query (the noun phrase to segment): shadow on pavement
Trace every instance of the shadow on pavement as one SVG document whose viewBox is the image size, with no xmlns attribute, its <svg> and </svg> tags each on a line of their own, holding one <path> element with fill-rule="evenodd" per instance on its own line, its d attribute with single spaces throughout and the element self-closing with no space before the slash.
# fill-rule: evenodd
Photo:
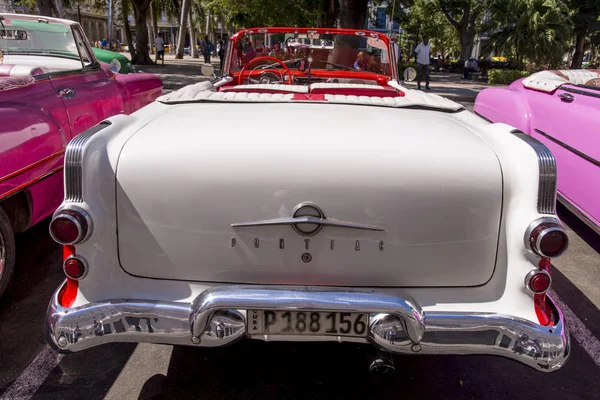
<svg viewBox="0 0 600 400">
<path fill-rule="evenodd" d="M 596 337 L 600 337 L 600 311 L 588 297 L 583 293 L 557 268 L 553 268 L 552 273 L 552 288 L 558 293 L 561 298 L 571 309 L 594 335 Z M 589 227 L 559 203 L 557 203 L 557 213 L 562 222 L 566 224 L 595 251 L 600 255 L 600 237 Z"/>
<path fill-rule="evenodd" d="M 370 347 L 351 344 L 323 343 L 266 343 L 258 341 L 246 341 L 224 349 L 189 349 L 182 347 L 174 347 L 167 376 L 157 375 L 146 381 L 139 398 L 146 399 L 198 398 L 203 399 L 264 399 L 297 398 L 302 399 L 375 398 L 552 398 L 559 394 L 562 399 L 588 397 L 588 388 L 598 380 L 596 365 L 577 344 L 573 345 L 572 357 L 576 359 L 559 371 L 548 375 L 499 357 L 485 356 L 458 357 L 454 356 L 395 356 L 396 373 L 390 376 L 371 375 L 367 369 L 367 357 Z"/>
<path fill-rule="evenodd" d="M 45 345 L 43 326 L 48 301 L 54 291 L 64 279 L 61 265 L 62 257 L 62 248 L 52 240 L 48 232 L 49 218 L 34 226 L 25 233 L 16 235 L 17 256 L 14 276 L 5 293 L 0 299 L 0 353 L 2 360 L 0 364 L 0 393 L 10 386 L 15 379 L 20 375 L 35 358 Z M 46 260 L 53 260 L 49 265 Z"/>
</svg>

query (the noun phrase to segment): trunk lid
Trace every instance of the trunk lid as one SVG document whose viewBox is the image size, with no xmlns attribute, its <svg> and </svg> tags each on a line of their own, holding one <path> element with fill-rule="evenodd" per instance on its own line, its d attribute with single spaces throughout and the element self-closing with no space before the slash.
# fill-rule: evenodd
<svg viewBox="0 0 600 400">
<path fill-rule="evenodd" d="M 122 149 L 117 170 L 118 243 L 121 266 L 131 274 L 150 278 L 237 283 L 363 286 L 468 286 L 484 284 L 491 276 L 495 266 L 502 201 L 502 173 L 494 151 L 481 139 L 446 113 L 367 106 L 307 104 L 178 104 L 135 134 Z M 320 209 L 326 219 L 316 224 Z M 319 207 L 309 206 L 297 207 L 308 201 Z"/>
</svg>

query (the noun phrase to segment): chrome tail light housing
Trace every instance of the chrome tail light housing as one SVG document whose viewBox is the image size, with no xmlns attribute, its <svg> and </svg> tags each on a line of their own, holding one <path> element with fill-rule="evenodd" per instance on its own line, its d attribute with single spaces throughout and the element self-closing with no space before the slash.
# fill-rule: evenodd
<svg viewBox="0 0 600 400">
<path fill-rule="evenodd" d="M 543 217 L 532 222 L 526 231 L 524 239 L 526 248 L 530 251 L 541 257 L 555 258 L 563 254 L 568 249 L 568 236 L 561 222 L 557 218 Z"/>
<path fill-rule="evenodd" d="M 83 242 L 89 237 L 92 231 L 92 222 L 90 216 L 80 208 L 59 209 L 54 215 L 50 223 L 49 229 L 51 237 L 58 243 L 64 245 L 72 245 Z"/>
<path fill-rule="evenodd" d="M 525 286 L 527 290 L 534 294 L 542 294 L 547 292 L 550 288 L 552 284 L 552 279 L 550 273 L 545 270 L 541 269 L 536 269 L 531 271 L 526 275 L 525 280 Z"/>
</svg>

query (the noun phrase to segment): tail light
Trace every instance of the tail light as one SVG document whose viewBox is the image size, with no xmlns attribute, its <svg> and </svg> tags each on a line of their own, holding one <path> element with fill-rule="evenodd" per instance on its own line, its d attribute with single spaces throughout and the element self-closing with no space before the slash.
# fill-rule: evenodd
<svg viewBox="0 0 600 400">
<path fill-rule="evenodd" d="M 551 258 L 542 257 L 539 262 L 538 269 L 530 271 L 525 278 L 525 285 L 526 289 L 534 294 L 534 309 L 539 321 L 542 326 L 553 326 L 555 323 L 555 315 L 552 307 L 547 298 L 547 291 L 549 290 L 552 283 L 551 274 Z"/>
<path fill-rule="evenodd" d="M 64 245 L 70 245 L 83 242 L 88 237 L 91 232 L 91 220 L 87 214 L 83 210 L 75 209 L 65 209 L 57 212 L 53 217 L 49 228 L 52 238 L 58 243 Z"/>
<path fill-rule="evenodd" d="M 528 290 L 535 294 L 541 294 L 546 292 L 550 288 L 552 281 L 550 274 L 544 270 L 537 269 L 529 272 L 525 278 L 525 285 Z"/>
<path fill-rule="evenodd" d="M 79 281 L 67 277 L 65 285 L 61 288 L 58 294 L 58 303 L 62 306 L 67 308 L 71 307 L 77 297 Z M 66 246 L 63 246 L 63 263 L 69 258 L 73 256 L 75 252 L 75 247 L 70 245 Z"/>
<path fill-rule="evenodd" d="M 528 228 L 525 237 L 525 245 L 529 250 L 542 257 L 554 258 L 559 256 L 565 252 L 568 246 L 568 237 L 562 225 L 557 219 L 544 217 L 533 222 Z"/>
<path fill-rule="evenodd" d="M 75 280 L 79 280 L 83 278 L 87 273 L 87 264 L 84 259 L 79 256 L 72 255 L 67 258 L 63 263 L 63 269 L 66 276 L 71 279 Z"/>
</svg>

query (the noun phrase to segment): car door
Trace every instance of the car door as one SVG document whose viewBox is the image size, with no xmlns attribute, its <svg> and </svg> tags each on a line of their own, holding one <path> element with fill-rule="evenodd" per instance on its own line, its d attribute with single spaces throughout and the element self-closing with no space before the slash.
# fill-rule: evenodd
<svg viewBox="0 0 600 400">
<path fill-rule="evenodd" d="M 81 58 L 82 66 L 81 70 L 54 73 L 51 78 L 54 88 L 61 97 L 67 112 L 73 137 L 103 120 L 111 116 L 127 112 L 126 95 L 126 89 L 115 79 L 115 75 L 110 70 L 102 68 L 93 54 L 85 37 L 78 26 L 72 26 L 72 32 Z"/>
<path fill-rule="evenodd" d="M 600 90 L 582 85 L 565 84 L 559 88 L 552 94 L 540 94 L 530 98 L 531 110 L 533 115 L 532 122 L 532 136 L 544 143 L 553 153 L 557 161 L 558 188 L 559 194 L 581 211 L 596 224 L 600 226 L 600 204 L 598 200 L 600 196 L 600 133 L 598 129 L 598 124 L 600 105 Z"/>
</svg>

